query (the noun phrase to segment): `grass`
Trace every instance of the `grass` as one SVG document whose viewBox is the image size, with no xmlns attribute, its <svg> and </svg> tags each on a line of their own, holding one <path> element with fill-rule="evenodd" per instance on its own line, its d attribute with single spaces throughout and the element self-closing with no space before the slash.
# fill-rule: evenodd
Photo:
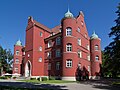
<svg viewBox="0 0 120 90">
<path fill-rule="evenodd" d="M 112 85 L 115 85 L 120 86 L 120 82 L 113 82 Z"/>
<path fill-rule="evenodd" d="M 72 83 L 76 81 L 70 81 L 58 80 L 50 80 L 44 81 L 32 80 L 19 80 L 21 81 L 31 83 L 39 83 L 52 84 L 57 84 L 68 83 Z"/>
</svg>

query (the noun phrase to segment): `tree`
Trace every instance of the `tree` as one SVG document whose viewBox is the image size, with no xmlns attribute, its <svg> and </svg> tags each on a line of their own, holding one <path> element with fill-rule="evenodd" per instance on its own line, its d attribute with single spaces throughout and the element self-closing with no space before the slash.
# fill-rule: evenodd
<svg viewBox="0 0 120 90">
<path fill-rule="evenodd" d="M 11 67 L 13 56 L 10 50 L 3 49 L 1 45 L 0 48 L 0 72 L 1 70 L 0 74 L 2 74 L 4 70 L 4 72 L 9 72 L 11 69 Z"/>
<path fill-rule="evenodd" d="M 109 37 L 113 39 L 113 41 L 105 48 L 104 53 L 104 58 L 105 60 L 103 64 L 105 64 L 103 66 L 105 70 L 106 67 L 106 72 L 112 75 L 112 77 L 118 77 L 116 76 L 120 74 L 120 2 L 117 8 L 119 9 L 116 11 L 117 15 L 117 19 L 115 21 L 116 25 L 111 28 L 111 32 L 109 33 Z"/>
</svg>

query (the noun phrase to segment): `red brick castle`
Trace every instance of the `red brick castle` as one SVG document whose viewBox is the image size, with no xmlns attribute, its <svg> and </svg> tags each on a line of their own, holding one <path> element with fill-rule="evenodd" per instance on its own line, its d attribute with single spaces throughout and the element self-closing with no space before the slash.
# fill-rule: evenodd
<svg viewBox="0 0 120 90">
<path fill-rule="evenodd" d="M 87 33 L 86 25 L 84 19 L 84 15 L 82 11 L 80 11 L 79 15 L 75 18 L 72 13 L 68 10 L 64 17 L 61 21 L 61 24 L 51 29 L 41 24 L 36 21 L 30 16 L 28 19 L 28 24 L 26 30 L 26 37 L 25 46 L 21 46 L 23 45 L 19 39 L 14 46 L 14 54 L 13 71 L 13 75 L 16 75 L 28 77 L 48 77 L 53 76 L 56 78 L 60 78 L 63 80 L 75 80 L 85 76 L 87 76 L 90 78 L 94 79 L 100 76 L 100 66 L 102 62 L 101 57 L 101 51 L 100 42 L 101 40 L 94 32 L 90 38 L 88 35 L 88 31 Z"/>
</svg>

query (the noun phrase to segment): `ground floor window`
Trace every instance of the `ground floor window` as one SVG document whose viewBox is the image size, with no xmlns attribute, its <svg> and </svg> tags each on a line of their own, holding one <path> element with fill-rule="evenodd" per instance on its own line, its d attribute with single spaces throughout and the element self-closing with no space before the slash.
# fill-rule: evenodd
<svg viewBox="0 0 120 90">
<path fill-rule="evenodd" d="M 72 60 L 66 60 L 66 67 L 70 68 L 71 66 L 72 68 Z"/>
</svg>

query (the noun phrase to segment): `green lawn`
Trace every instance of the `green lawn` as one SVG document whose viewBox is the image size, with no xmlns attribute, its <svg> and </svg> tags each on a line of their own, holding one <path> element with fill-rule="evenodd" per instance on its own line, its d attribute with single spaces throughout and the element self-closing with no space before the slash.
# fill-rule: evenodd
<svg viewBox="0 0 120 90">
<path fill-rule="evenodd" d="M 32 83 L 40 83 L 53 84 L 51 83 L 56 84 L 68 83 L 72 83 L 76 81 L 70 81 L 58 80 L 50 80 L 44 81 L 32 80 L 20 80 L 20 81 Z"/>
</svg>

